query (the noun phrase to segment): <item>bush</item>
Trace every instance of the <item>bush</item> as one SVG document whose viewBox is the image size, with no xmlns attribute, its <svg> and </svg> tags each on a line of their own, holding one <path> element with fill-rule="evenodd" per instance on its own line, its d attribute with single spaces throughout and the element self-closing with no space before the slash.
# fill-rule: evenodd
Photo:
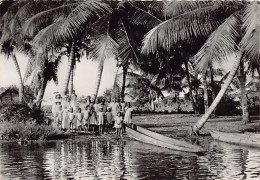
<svg viewBox="0 0 260 180">
<path fill-rule="evenodd" d="M 46 122 L 45 124 L 45 120 L 47 121 L 49 119 L 45 119 L 42 111 L 40 110 L 35 110 L 25 105 L 21 104 L 10 104 L 12 105 L 7 105 L 3 107 L 1 107 L 0 112 L 1 116 L 0 117 L 0 134 L 2 138 L 7 140 L 14 139 L 21 139 L 32 140 L 45 139 L 49 136 L 56 135 L 59 131 L 52 127 L 53 126 L 48 126 Z"/>
<path fill-rule="evenodd" d="M 8 105 L 1 107 L 0 112 L 1 115 L 0 118 L 1 121 L 17 122 L 35 121 L 38 124 L 40 124 L 44 122 L 44 115 L 42 111 L 40 110 L 36 110 L 32 109 L 26 105 L 22 104 L 11 104 L 9 105 Z"/>
<path fill-rule="evenodd" d="M 25 140 L 37 140 L 41 139 L 42 140 L 46 139 L 50 136 L 51 136 L 55 135 L 59 133 L 59 130 L 57 130 L 51 126 L 48 126 L 44 124 L 39 125 L 34 122 L 28 122 L 30 121 L 25 122 L 2 122 L 0 128 L 0 134 L 3 140 L 19 140 L 17 139 Z"/>
<path fill-rule="evenodd" d="M 240 103 L 235 101 L 231 98 L 227 96 L 224 96 L 217 107 L 216 111 L 216 115 L 224 116 L 235 115 L 241 114 L 240 113 L 240 112 L 238 108 L 240 105 Z"/>
</svg>

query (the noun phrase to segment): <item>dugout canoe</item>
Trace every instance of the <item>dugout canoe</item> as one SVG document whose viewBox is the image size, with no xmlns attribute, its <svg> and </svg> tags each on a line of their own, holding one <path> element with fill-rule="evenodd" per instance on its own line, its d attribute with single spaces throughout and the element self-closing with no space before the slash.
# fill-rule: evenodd
<svg viewBox="0 0 260 180">
<path fill-rule="evenodd" d="M 180 151 L 191 152 L 196 153 L 205 152 L 205 151 L 202 147 L 195 145 L 190 144 L 184 141 L 182 141 L 170 138 L 154 132 L 150 131 L 139 126 L 137 126 L 133 129 L 128 127 L 126 127 L 126 131 L 127 133 L 130 137 L 142 142 L 150 144 L 167 148 Z"/>
<path fill-rule="evenodd" d="M 231 143 L 248 146 L 255 147 L 256 147 L 260 148 L 260 134 L 256 134 L 250 133 L 246 134 L 236 133 L 231 133 L 216 131 L 210 131 L 210 133 L 213 139 L 225 142 Z"/>
</svg>

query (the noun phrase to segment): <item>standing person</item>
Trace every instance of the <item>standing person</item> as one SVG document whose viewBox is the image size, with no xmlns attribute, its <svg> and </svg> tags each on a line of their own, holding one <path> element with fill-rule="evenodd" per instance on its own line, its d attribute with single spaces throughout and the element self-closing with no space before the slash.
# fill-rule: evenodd
<svg viewBox="0 0 260 180">
<path fill-rule="evenodd" d="M 112 111 L 111 113 L 111 108 L 108 107 L 107 110 L 106 114 L 105 112 L 106 122 L 106 130 L 108 134 L 113 125 L 114 124 L 113 120 Z"/>
<path fill-rule="evenodd" d="M 86 100 L 86 104 L 89 106 L 91 103 L 91 97 L 89 96 L 87 96 Z"/>
<path fill-rule="evenodd" d="M 122 115 L 124 116 L 125 112 L 125 108 L 126 104 L 124 101 L 125 100 L 121 100 L 120 104 L 121 106 Z"/>
<path fill-rule="evenodd" d="M 68 96 L 64 95 L 66 96 L 63 96 L 62 103 L 61 101 L 63 111 L 62 124 L 62 129 L 66 130 L 69 129 L 69 122 L 68 115 L 68 111 L 70 107 L 70 105 L 69 101 Z"/>
<path fill-rule="evenodd" d="M 52 115 L 54 118 L 56 114 L 55 110 L 56 112 L 56 102 L 58 98 L 57 99 L 58 95 L 58 92 L 54 92 L 53 94 L 54 94 L 53 98 L 51 98 L 52 102 Z"/>
<path fill-rule="evenodd" d="M 84 109 L 85 111 L 86 106 L 90 105 L 88 104 L 86 98 L 83 97 L 79 106 L 83 112 Z"/>
<path fill-rule="evenodd" d="M 75 124 L 75 114 L 73 113 L 73 109 L 74 108 L 70 107 L 68 112 L 69 120 L 69 130 L 72 131 L 73 131 L 74 127 L 76 126 L 74 126 Z"/>
<path fill-rule="evenodd" d="M 116 135 L 118 136 L 122 136 L 121 132 L 122 124 L 123 119 L 120 112 L 117 112 L 117 116 L 114 118 L 115 122 L 114 126 L 116 129 Z"/>
<path fill-rule="evenodd" d="M 54 93 L 56 94 L 54 100 L 53 99 L 52 113 L 54 118 L 56 115 L 57 110 L 59 110 L 59 106 L 61 105 L 61 95 L 59 94 Z"/>
<path fill-rule="evenodd" d="M 97 99 L 93 106 L 94 107 L 94 111 L 97 112 L 99 111 L 99 99 Z"/>
<path fill-rule="evenodd" d="M 115 97 L 114 100 L 111 104 L 112 112 L 113 117 L 115 118 L 117 116 L 117 112 L 120 112 L 118 111 L 119 109 L 119 104 L 116 99 Z"/>
<path fill-rule="evenodd" d="M 77 107 L 78 107 L 77 99 L 77 95 L 73 94 L 71 96 L 70 106 L 73 108 L 74 113 L 75 112 Z"/>
<path fill-rule="evenodd" d="M 54 124 L 55 122 L 55 128 L 57 126 L 60 131 L 62 128 L 62 122 L 63 112 L 61 104 L 60 106 L 59 104 L 58 109 L 56 112 L 55 119 Z"/>
<path fill-rule="evenodd" d="M 106 112 L 108 107 L 104 98 L 101 103 L 100 108 L 101 106 L 105 115 Z"/>
<path fill-rule="evenodd" d="M 83 126 L 82 124 L 83 116 L 82 111 L 81 113 L 81 108 L 78 108 L 76 115 L 77 123 L 76 122 L 77 126 L 76 126 L 78 130 L 81 130 Z"/>
<path fill-rule="evenodd" d="M 94 134 L 95 127 L 97 123 L 97 119 L 96 112 L 95 112 L 93 107 L 91 104 L 90 109 L 90 118 L 89 123 L 91 128 Z"/>
<path fill-rule="evenodd" d="M 98 121 L 97 120 L 99 128 L 99 133 L 102 134 L 103 132 L 104 118 L 104 114 L 102 106 L 97 113 Z"/>
<path fill-rule="evenodd" d="M 83 115 L 83 128 L 86 133 L 86 130 L 89 130 L 89 125 L 90 115 L 89 106 L 86 106 L 84 110 L 82 111 Z"/>
<path fill-rule="evenodd" d="M 127 108 L 125 112 L 124 121 L 125 125 L 126 123 L 127 125 L 132 123 L 132 114 L 133 108 L 131 106 L 130 102 L 127 103 Z"/>
</svg>

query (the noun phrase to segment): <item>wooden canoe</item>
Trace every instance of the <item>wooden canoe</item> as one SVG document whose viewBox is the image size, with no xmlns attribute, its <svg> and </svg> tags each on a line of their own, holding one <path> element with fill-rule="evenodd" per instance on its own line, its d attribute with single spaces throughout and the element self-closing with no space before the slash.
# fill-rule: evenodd
<svg viewBox="0 0 260 180">
<path fill-rule="evenodd" d="M 249 146 L 254 147 L 259 147 L 260 149 L 260 134 L 255 134 L 251 133 L 249 134 L 233 133 L 229 133 L 217 131 L 211 131 L 210 133 L 213 138 L 214 139 L 225 142 L 232 143 L 236 144 Z"/>
<path fill-rule="evenodd" d="M 190 144 L 186 142 L 173 139 L 162 135 L 137 126 L 136 126 L 135 130 L 128 127 L 126 127 L 126 131 L 128 135 L 132 138 L 137 139 L 135 140 L 141 141 L 146 143 L 171 149 L 181 151 L 197 153 L 206 151 L 201 147 L 196 145 L 194 145 Z"/>
</svg>

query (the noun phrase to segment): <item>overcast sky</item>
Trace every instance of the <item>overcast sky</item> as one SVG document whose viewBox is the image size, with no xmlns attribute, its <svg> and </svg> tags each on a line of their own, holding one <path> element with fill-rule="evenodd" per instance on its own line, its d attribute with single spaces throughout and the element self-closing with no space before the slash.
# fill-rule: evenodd
<svg viewBox="0 0 260 180">
<path fill-rule="evenodd" d="M 84 95 L 85 96 L 94 94 L 94 88 L 96 81 L 97 70 L 98 64 L 97 62 L 93 62 L 83 57 L 81 60 L 81 62 L 76 64 L 76 70 L 74 84 L 75 89 L 77 94 L 80 96 Z M 8 58 L 0 53 L 0 87 L 7 87 L 11 85 L 18 85 L 19 81 L 19 77 L 18 76 L 13 62 L 11 58 L 7 59 Z M 116 70 L 117 72 L 116 61 L 113 59 L 106 59 L 100 87 L 99 94 L 102 95 L 106 88 L 112 88 L 114 81 Z M 45 93 L 44 100 L 48 101 L 52 96 L 53 92 L 60 90 L 60 87 L 55 86 L 54 82 L 50 82 L 47 87 Z M 63 62 L 60 66 L 58 73 L 59 78 L 59 82 L 61 85 L 64 81 L 64 74 L 67 68 L 67 62 L 68 62 L 67 58 L 63 58 Z M 25 69 L 27 61 L 26 56 L 16 52 L 18 62 L 21 70 L 21 71 L 23 77 Z M 31 83 L 28 80 L 26 83 L 27 84 Z"/>
</svg>

